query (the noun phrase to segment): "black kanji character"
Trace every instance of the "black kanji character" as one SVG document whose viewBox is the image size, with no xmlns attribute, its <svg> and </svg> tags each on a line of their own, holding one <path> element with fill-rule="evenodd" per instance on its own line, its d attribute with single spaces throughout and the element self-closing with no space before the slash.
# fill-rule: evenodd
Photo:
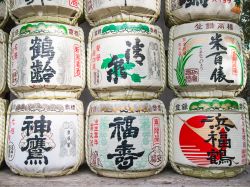
<svg viewBox="0 0 250 187">
<path fill-rule="evenodd" d="M 115 156 L 115 163 L 118 167 L 118 169 L 122 170 L 126 170 L 133 166 L 134 162 L 134 160 L 139 159 L 137 158 L 142 157 L 145 151 L 140 152 L 136 153 L 132 153 L 133 149 L 134 151 L 135 149 L 133 146 L 133 144 L 127 144 L 127 140 L 123 140 L 120 146 L 119 144 L 115 150 L 116 154 L 108 154 L 107 157 L 109 159 L 113 159 Z"/>
</svg>

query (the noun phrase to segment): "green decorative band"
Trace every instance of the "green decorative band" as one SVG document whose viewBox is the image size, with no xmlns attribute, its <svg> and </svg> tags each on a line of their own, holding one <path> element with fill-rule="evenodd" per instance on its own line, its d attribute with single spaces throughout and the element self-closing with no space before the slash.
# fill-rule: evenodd
<svg viewBox="0 0 250 187">
<path fill-rule="evenodd" d="M 189 109 L 190 111 L 205 110 L 213 110 L 217 109 L 226 110 L 239 110 L 239 106 L 238 102 L 232 100 L 226 99 L 228 100 L 220 100 L 214 99 L 216 100 L 208 101 L 201 100 L 197 102 L 193 102 L 190 104 Z"/>
<path fill-rule="evenodd" d="M 126 30 L 127 31 L 144 32 L 145 32 L 149 33 L 150 31 L 150 30 L 149 26 L 148 26 L 144 24 L 133 24 L 123 23 L 125 24 L 120 24 L 114 25 L 116 24 L 111 24 L 104 26 L 101 32 L 103 34 L 109 33 L 110 32 L 114 32 L 116 33 L 121 32 Z"/>
<path fill-rule="evenodd" d="M 66 26 L 61 24 L 48 23 L 40 22 L 38 23 L 30 23 L 25 25 L 21 27 L 19 35 L 26 34 L 36 33 L 45 32 L 50 32 L 51 29 L 51 32 L 55 32 L 55 30 L 57 30 L 64 34 L 68 35 L 68 30 Z"/>
</svg>

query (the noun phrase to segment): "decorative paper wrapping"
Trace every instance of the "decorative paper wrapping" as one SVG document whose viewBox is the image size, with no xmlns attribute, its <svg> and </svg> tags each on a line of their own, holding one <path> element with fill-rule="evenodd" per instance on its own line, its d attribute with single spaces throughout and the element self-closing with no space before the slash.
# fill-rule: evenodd
<svg viewBox="0 0 250 187">
<path fill-rule="evenodd" d="M 155 22 L 157 18 L 158 18 L 160 14 L 161 0 L 135 0 L 137 1 L 131 0 L 85 0 L 84 5 L 84 9 L 86 18 L 90 25 L 95 26 L 114 22 L 131 21 L 151 23 Z"/>
<path fill-rule="evenodd" d="M 175 91 L 178 96 L 187 97 L 233 97 L 239 94 L 244 87 L 246 82 L 247 72 L 243 41 L 243 34 L 241 28 L 236 24 L 230 22 L 212 21 L 208 21 L 204 22 L 198 22 L 171 27 L 168 58 L 169 59 L 168 70 L 169 86 Z"/>
<path fill-rule="evenodd" d="M 5 160 L 7 164 L 14 173 L 27 176 L 45 177 L 46 176 L 57 176 L 70 174 L 78 170 L 78 167 L 83 163 L 84 157 L 84 136 L 83 107 L 82 102 L 74 99 L 60 100 L 25 100 L 20 99 L 12 101 L 10 105 L 8 112 L 5 152 Z"/>
<path fill-rule="evenodd" d="M 2 92 L 5 92 L 6 88 L 6 84 L 7 80 L 6 82 L 7 70 L 7 41 L 8 35 L 4 32 L 1 30 L 0 31 L 0 95 L 4 93 Z"/>
<path fill-rule="evenodd" d="M 4 157 L 4 143 L 5 129 L 6 115 L 7 101 L 2 99 L 0 99 L 0 166 L 2 162 Z"/>
<path fill-rule="evenodd" d="M 2 28 L 6 22 L 8 17 L 8 10 L 6 4 L 4 0 L 0 0 L 0 28 Z"/>
<path fill-rule="evenodd" d="M 175 171 L 181 174 L 204 178 L 221 178 L 232 177 L 244 171 L 250 160 L 250 149 L 249 145 L 250 141 L 250 135 L 248 109 L 246 101 L 240 98 L 228 99 L 218 99 L 213 98 L 209 99 L 175 99 L 170 103 L 169 136 L 169 151 L 171 164 Z"/>
<path fill-rule="evenodd" d="M 35 23 L 24 24 L 16 27 L 11 31 L 9 44 L 8 83 L 11 90 L 15 95 L 21 98 L 78 98 L 85 86 L 85 56 L 84 37 L 82 29 L 79 27 L 75 27 L 62 24 L 39 22 Z"/>
<path fill-rule="evenodd" d="M 158 100 L 147 101 L 95 101 L 91 102 L 87 110 L 86 129 L 86 156 L 87 162 L 92 171 L 100 175 L 119 178 L 134 178 L 150 176 L 159 173 L 165 166 L 167 162 L 168 153 L 167 142 L 167 118 L 164 104 Z"/>
<path fill-rule="evenodd" d="M 167 20 L 171 25 L 182 24 L 187 22 L 191 22 L 197 20 L 226 20 L 230 21 L 237 22 L 239 21 L 240 15 L 242 10 L 243 0 L 226 0 L 216 1 L 205 0 L 201 1 L 173 0 L 165 0 L 166 16 Z"/>
<path fill-rule="evenodd" d="M 66 23 L 71 25 L 75 25 L 83 13 L 83 0 L 24 0 L 6 0 L 7 3 L 10 15 L 12 18 L 17 24 L 22 23 L 26 23 L 42 21 L 46 21 L 62 23 Z"/>
<path fill-rule="evenodd" d="M 162 31 L 158 26 L 140 23 L 123 22 L 125 23 L 115 23 L 103 25 L 92 29 L 89 35 L 88 52 L 87 67 L 88 73 L 87 78 L 89 90 L 94 97 L 100 99 L 142 99 L 157 98 L 165 87 L 166 79 L 166 69 L 165 54 Z"/>
</svg>

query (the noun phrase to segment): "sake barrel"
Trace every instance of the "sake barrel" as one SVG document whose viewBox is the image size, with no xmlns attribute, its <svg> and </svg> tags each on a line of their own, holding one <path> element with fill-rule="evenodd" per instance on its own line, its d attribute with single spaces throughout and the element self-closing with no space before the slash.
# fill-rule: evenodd
<svg viewBox="0 0 250 187">
<path fill-rule="evenodd" d="M 6 114 L 7 102 L 6 100 L 0 99 L 0 166 L 3 161 L 4 155 L 4 146 L 5 130 Z"/>
<path fill-rule="evenodd" d="M 141 23 L 123 22 L 125 23 L 115 23 L 103 25 L 92 29 L 89 35 L 88 51 L 87 68 L 88 72 L 87 78 L 89 90 L 94 97 L 100 99 L 140 99 L 157 98 L 165 87 L 166 77 L 166 69 L 165 54 L 162 31 L 158 26 Z"/>
<path fill-rule="evenodd" d="M 5 153 L 5 160 L 8 166 L 14 173 L 26 176 L 44 177 L 47 176 L 57 176 L 70 174 L 78 170 L 78 167 L 83 163 L 84 155 L 84 137 L 83 106 L 82 102 L 74 99 L 58 100 L 52 100 L 40 99 L 36 100 L 20 99 L 12 101 L 9 108 L 7 123 L 7 131 Z"/>
<path fill-rule="evenodd" d="M 0 2 L 0 28 L 3 27 L 7 20 L 8 16 L 8 12 L 6 4 L 4 0 L 3 0 L 1 1 Z"/>
<path fill-rule="evenodd" d="M 160 14 L 161 5 L 161 1 L 159 0 L 124 0 L 85 0 L 84 6 L 85 14 L 87 21 L 93 26 L 116 22 L 129 21 L 141 22 L 152 23 L 156 21 Z"/>
<path fill-rule="evenodd" d="M 136 178 L 150 176 L 159 173 L 166 165 L 168 156 L 167 155 L 167 120 L 166 111 L 163 103 L 159 100 L 135 101 L 117 101 L 94 101 L 90 103 L 87 110 L 86 129 L 86 142 L 85 146 L 87 163 L 93 172 L 99 175 L 118 178 Z"/>
<path fill-rule="evenodd" d="M 11 90 L 17 97 L 22 98 L 78 98 L 85 86 L 85 60 L 84 37 L 82 29 L 79 27 L 75 27 L 58 23 L 38 22 L 36 23 L 32 23 L 20 25 L 12 29 L 10 36 L 9 48 L 8 71 L 8 83 Z"/>
<path fill-rule="evenodd" d="M 228 99 L 223 99 L 212 98 L 208 99 L 173 99 L 170 105 L 169 134 L 169 157 L 171 164 L 175 171 L 181 174 L 202 178 L 222 178 L 233 177 L 245 170 L 247 165 L 249 162 L 250 149 L 248 144 L 250 139 L 248 108 L 246 101 L 240 98 Z"/>
<path fill-rule="evenodd" d="M 243 36 L 241 28 L 238 25 L 231 22 L 213 21 L 206 21 L 204 22 L 195 22 L 172 27 L 170 33 L 169 53 L 168 54 L 169 58 L 168 75 L 170 87 L 175 91 L 178 96 L 187 97 L 233 97 L 239 94 L 246 84 L 247 71 L 243 41 Z"/>
<path fill-rule="evenodd" d="M 4 93 L 6 89 L 7 77 L 6 79 L 7 73 L 7 41 L 8 35 L 4 32 L 1 30 L 0 31 L 0 95 Z"/>
<path fill-rule="evenodd" d="M 12 18 L 17 24 L 22 23 L 26 23 L 42 21 L 48 21 L 52 22 L 65 23 L 73 25 L 75 25 L 81 16 L 83 12 L 83 0 L 27 0 L 23 1 L 19 0 L 7 0 L 9 12 Z"/>
<path fill-rule="evenodd" d="M 234 0 L 214 1 L 205 0 L 201 1 L 197 0 L 198 1 L 180 0 L 166 0 L 165 2 L 166 16 L 167 20 L 170 25 L 182 24 L 187 22 L 191 22 L 201 20 L 221 20 L 237 22 L 239 21 L 240 15 L 242 10 L 243 0 L 239 0 L 233 1 Z"/>
</svg>

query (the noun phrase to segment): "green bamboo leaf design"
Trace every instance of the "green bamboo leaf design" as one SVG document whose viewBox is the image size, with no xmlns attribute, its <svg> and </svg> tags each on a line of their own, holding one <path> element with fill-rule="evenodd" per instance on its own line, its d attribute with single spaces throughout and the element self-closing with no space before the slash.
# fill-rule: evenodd
<svg viewBox="0 0 250 187">
<path fill-rule="evenodd" d="M 146 78 L 146 76 L 142 77 L 138 74 L 135 73 L 131 75 L 129 74 L 127 75 L 130 75 L 133 82 L 141 82 L 142 79 Z"/>
<path fill-rule="evenodd" d="M 184 73 L 185 72 L 185 68 L 186 64 L 190 58 L 191 58 L 193 54 L 192 53 L 195 49 L 203 47 L 200 44 L 199 46 L 195 46 L 190 49 L 187 51 L 186 52 L 183 56 L 179 56 L 178 58 L 177 65 L 175 70 L 176 72 L 177 80 L 180 86 L 183 87 L 187 86 L 187 85 Z"/>
<path fill-rule="evenodd" d="M 118 54 L 118 56 L 117 54 L 118 58 L 125 58 L 125 54 Z"/>
<path fill-rule="evenodd" d="M 104 58 L 101 66 L 101 69 L 105 69 L 108 68 L 109 63 L 112 61 L 112 58 L 105 58 L 105 60 Z"/>
<path fill-rule="evenodd" d="M 240 62 L 241 68 L 241 85 L 243 85 L 243 81 L 244 73 L 243 71 L 244 67 L 244 60 L 242 55 L 240 51 L 237 47 L 233 45 L 229 45 L 230 48 L 234 49 L 238 58 Z"/>
<path fill-rule="evenodd" d="M 130 70 L 134 68 L 135 66 L 135 64 L 133 63 L 125 63 L 124 66 L 125 71 L 126 70 Z"/>
</svg>

